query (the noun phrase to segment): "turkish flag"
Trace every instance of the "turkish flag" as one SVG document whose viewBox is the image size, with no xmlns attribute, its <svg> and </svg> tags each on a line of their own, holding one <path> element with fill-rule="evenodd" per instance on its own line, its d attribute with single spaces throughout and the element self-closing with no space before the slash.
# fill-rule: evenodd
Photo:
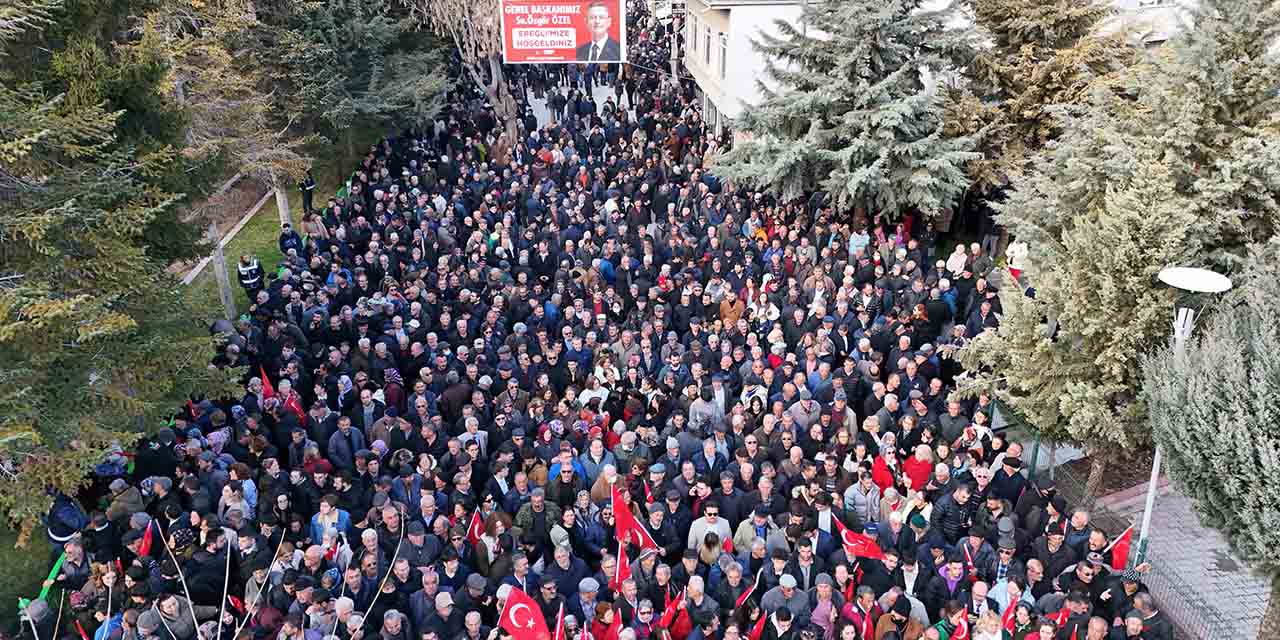
<svg viewBox="0 0 1280 640">
<path fill-rule="evenodd" d="M 548 640 L 550 634 L 536 602 L 528 595 L 520 589 L 513 587 L 505 602 L 500 618 L 500 627 L 512 636 L 514 640 Z"/>
<path fill-rule="evenodd" d="M 626 542 L 620 538 L 615 570 L 614 575 L 611 579 L 609 584 L 609 588 L 614 591 L 619 591 L 621 586 L 624 581 L 631 578 L 631 571 L 626 553 Z"/>
<path fill-rule="evenodd" d="M 611 486 L 611 503 L 615 520 L 615 532 L 620 541 L 633 543 L 642 549 L 660 549 L 651 536 L 638 521 L 623 500 L 616 486 Z"/>
<path fill-rule="evenodd" d="M 1064 606 L 1061 610 L 1056 613 L 1047 615 L 1046 617 L 1054 622 L 1056 626 L 1060 628 L 1064 626 L 1071 615 L 1070 607 Z"/>
<path fill-rule="evenodd" d="M 480 508 L 476 507 L 467 529 L 467 539 L 469 543 L 474 544 L 479 542 L 484 531 L 480 513 Z"/>
<path fill-rule="evenodd" d="M 284 407 L 294 413 L 298 418 L 300 424 L 306 425 L 307 415 L 301 404 L 300 397 L 296 392 L 291 390 L 288 397 L 284 400 Z"/>
<path fill-rule="evenodd" d="M 275 395 L 275 391 L 270 379 L 266 374 L 264 366 L 260 364 L 260 371 L 263 388 L 262 395 L 263 399 L 269 399 Z"/>
<path fill-rule="evenodd" d="M 1114 571 L 1123 571 L 1127 568 L 1129 552 L 1132 543 L 1133 527 L 1131 524 L 1124 532 L 1110 543 L 1107 548 L 1111 554 L 1111 566 Z"/>
<path fill-rule="evenodd" d="M 676 600 L 674 604 L 670 601 L 666 602 L 664 612 L 657 626 L 661 628 L 670 629 L 678 611 L 685 607 L 686 590 L 682 590 Z"/>
<path fill-rule="evenodd" d="M 138 556 L 143 558 L 148 557 L 151 553 L 151 549 L 153 542 L 153 521 L 148 521 L 146 528 L 139 546 Z"/>
<path fill-rule="evenodd" d="M 564 604 L 563 601 L 560 605 L 558 614 L 556 627 L 551 640 L 566 640 L 564 625 Z"/>
<path fill-rule="evenodd" d="M 836 518 L 832 518 L 842 542 L 846 555 L 876 559 L 883 559 L 883 553 L 873 538 L 865 535 L 853 532 Z"/>
</svg>

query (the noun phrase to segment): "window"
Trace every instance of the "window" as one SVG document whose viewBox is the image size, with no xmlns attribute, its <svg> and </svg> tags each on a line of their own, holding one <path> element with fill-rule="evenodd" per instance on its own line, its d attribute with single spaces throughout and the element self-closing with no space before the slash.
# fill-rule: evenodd
<svg viewBox="0 0 1280 640">
<path fill-rule="evenodd" d="M 719 75 L 721 80 L 726 79 L 727 73 L 727 36 L 723 33 L 719 33 Z"/>
<path fill-rule="evenodd" d="M 690 21 L 690 28 L 689 45 L 691 50 L 696 52 L 698 48 L 698 21 L 695 15 Z"/>
<path fill-rule="evenodd" d="M 711 30 L 709 26 L 707 26 L 704 31 L 705 38 L 704 43 L 704 61 L 707 67 L 710 67 L 711 61 Z"/>
</svg>

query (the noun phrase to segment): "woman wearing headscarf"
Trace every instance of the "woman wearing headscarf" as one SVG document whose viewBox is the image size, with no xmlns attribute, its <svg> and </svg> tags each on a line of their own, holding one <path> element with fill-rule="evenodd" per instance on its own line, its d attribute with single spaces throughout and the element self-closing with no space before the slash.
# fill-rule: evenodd
<svg viewBox="0 0 1280 640">
<path fill-rule="evenodd" d="M 384 402 L 387 408 L 395 408 L 399 414 L 403 415 L 405 408 L 405 401 L 404 382 L 398 369 L 392 368 L 388 368 L 384 370 L 384 385 L 383 390 Z"/>
</svg>

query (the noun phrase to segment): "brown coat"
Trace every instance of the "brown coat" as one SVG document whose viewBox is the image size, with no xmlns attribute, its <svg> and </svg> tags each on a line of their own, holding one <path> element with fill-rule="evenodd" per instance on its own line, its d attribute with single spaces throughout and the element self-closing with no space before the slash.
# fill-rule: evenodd
<svg viewBox="0 0 1280 640">
<path fill-rule="evenodd" d="M 732 305 L 727 298 L 720 303 L 720 316 L 725 327 L 734 326 L 746 311 L 746 305 L 741 299 L 735 297 Z"/>
<path fill-rule="evenodd" d="M 892 615 L 882 615 L 874 630 L 874 640 L 880 640 L 891 631 L 896 631 L 897 628 L 892 621 Z M 904 640 L 918 640 L 923 636 L 925 629 L 919 622 L 912 618 L 908 618 L 908 622 L 901 636 Z"/>
</svg>

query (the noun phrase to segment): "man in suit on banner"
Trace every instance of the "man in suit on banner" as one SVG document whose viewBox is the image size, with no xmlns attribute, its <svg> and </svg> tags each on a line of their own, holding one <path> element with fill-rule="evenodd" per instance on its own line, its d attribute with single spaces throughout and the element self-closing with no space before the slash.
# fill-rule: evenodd
<svg viewBox="0 0 1280 640">
<path fill-rule="evenodd" d="M 581 62 L 621 62 L 621 48 L 619 42 L 609 37 L 609 30 L 612 25 L 613 18 L 607 3 L 601 0 L 595 0 L 587 6 L 586 22 L 591 41 L 577 48 L 577 60 Z"/>
</svg>

